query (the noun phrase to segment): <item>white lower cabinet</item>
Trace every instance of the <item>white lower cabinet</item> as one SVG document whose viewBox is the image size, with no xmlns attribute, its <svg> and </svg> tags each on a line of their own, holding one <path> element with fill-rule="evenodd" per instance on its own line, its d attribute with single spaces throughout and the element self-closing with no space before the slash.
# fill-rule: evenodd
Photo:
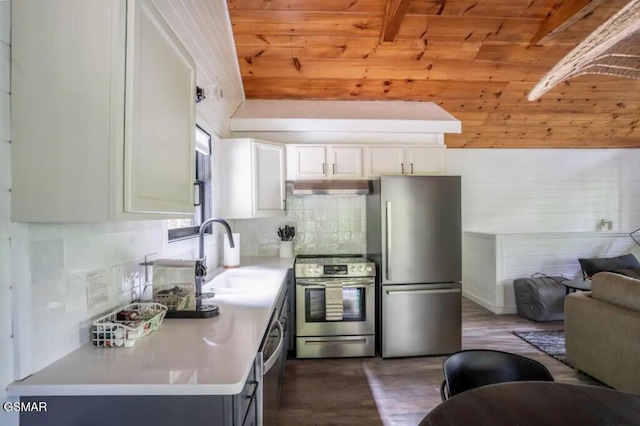
<svg viewBox="0 0 640 426">
<path fill-rule="evenodd" d="M 75 0 L 24 0 L 12 3 L 12 70 L 11 75 L 12 105 L 12 220 L 20 222 L 79 222 L 159 218 L 193 215 L 195 166 L 195 63 L 154 5 L 152 0 L 79 1 Z"/>
<path fill-rule="evenodd" d="M 285 177 L 285 149 L 284 145 L 247 138 L 225 139 L 220 141 L 220 192 L 219 215 L 229 219 L 240 219 L 284 216 L 286 208 Z"/>
<path fill-rule="evenodd" d="M 446 173 L 446 149 L 442 147 L 398 146 L 371 146 L 365 148 L 365 168 L 364 173 L 366 177 L 378 177 L 384 175 L 413 175 L 436 174 Z"/>
</svg>

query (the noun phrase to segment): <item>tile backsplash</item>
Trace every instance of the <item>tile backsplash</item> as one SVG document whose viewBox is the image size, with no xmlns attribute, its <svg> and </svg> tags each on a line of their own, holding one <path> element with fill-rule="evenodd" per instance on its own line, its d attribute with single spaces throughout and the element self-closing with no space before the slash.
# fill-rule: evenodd
<svg viewBox="0 0 640 426">
<path fill-rule="evenodd" d="M 125 305 L 135 299 L 147 300 L 151 295 L 150 287 L 145 288 L 145 269 L 141 264 L 147 255 L 149 260 L 162 257 L 179 258 L 194 258 L 197 254 L 197 239 L 192 239 L 168 243 L 166 223 L 159 221 L 114 222 L 104 223 L 32 224 L 26 225 L 28 242 L 28 257 L 23 258 L 19 267 L 28 269 L 31 278 L 32 344 L 33 372 L 37 371 L 89 341 L 91 321 L 116 307 Z M 205 244 L 210 267 L 218 266 L 217 237 L 206 238 Z"/>
<path fill-rule="evenodd" d="M 295 227 L 294 250 L 295 254 L 358 254 L 366 252 L 366 205 L 364 196 L 342 196 L 316 195 L 300 197 L 293 196 L 289 185 L 287 192 L 287 215 L 283 217 L 247 220 L 235 220 L 234 231 L 241 234 L 241 256 L 277 256 L 280 240 L 277 234 L 278 228 L 287 225 Z"/>
</svg>

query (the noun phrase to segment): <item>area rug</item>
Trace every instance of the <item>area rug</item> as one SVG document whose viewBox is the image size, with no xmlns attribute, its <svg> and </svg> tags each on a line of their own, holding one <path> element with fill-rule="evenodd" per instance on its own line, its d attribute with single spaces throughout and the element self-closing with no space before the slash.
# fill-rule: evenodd
<svg viewBox="0 0 640 426">
<path fill-rule="evenodd" d="M 567 360 L 565 346 L 565 334 L 564 330 L 544 330 L 542 331 L 513 331 L 514 334 L 530 344 L 544 352 L 555 359 L 564 363 L 569 366 L 571 366 Z"/>
</svg>

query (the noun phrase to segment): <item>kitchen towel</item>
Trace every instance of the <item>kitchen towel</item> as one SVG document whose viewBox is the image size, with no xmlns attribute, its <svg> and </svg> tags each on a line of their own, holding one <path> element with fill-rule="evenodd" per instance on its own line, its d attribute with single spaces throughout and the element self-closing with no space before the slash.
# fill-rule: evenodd
<svg viewBox="0 0 640 426">
<path fill-rule="evenodd" d="M 343 288 L 341 284 L 330 285 L 332 284 L 326 284 L 325 291 L 325 317 L 326 321 L 342 321 L 344 313 L 343 296 Z"/>
</svg>

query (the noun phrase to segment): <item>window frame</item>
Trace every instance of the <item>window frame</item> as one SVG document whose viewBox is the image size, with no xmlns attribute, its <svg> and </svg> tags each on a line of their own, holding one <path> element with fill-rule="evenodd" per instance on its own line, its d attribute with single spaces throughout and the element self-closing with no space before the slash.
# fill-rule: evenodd
<svg viewBox="0 0 640 426">
<path fill-rule="evenodd" d="M 199 148 L 198 143 L 196 143 L 196 154 L 195 158 L 196 166 L 196 173 L 194 187 L 198 187 L 198 200 L 199 204 L 194 204 L 194 222 L 199 222 L 199 224 L 186 227 L 171 229 L 168 230 L 168 241 L 171 242 L 196 237 L 198 234 L 201 223 L 212 216 L 212 199 L 211 195 L 212 175 L 211 159 L 212 151 L 211 147 L 212 139 L 211 135 L 196 123 L 196 132 L 200 131 L 207 137 L 208 153 L 202 152 Z M 211 234 L 211 229 L 205 232 Z M 207 146 L 203 148 L 207 151 Z M 200 221 L 197 221 L 199 215 Z"/>
</svg>

